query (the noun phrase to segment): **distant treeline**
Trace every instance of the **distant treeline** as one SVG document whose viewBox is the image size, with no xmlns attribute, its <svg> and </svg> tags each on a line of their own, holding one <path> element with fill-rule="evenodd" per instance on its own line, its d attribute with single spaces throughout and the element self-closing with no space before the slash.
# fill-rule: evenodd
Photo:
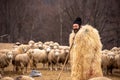
<svg viewBox="0 0 120 80">
<path fill-rule="evenodd" d="M 79 16 L 81 17 L 83 22 L 82 24 L 89 24 L 93 26 L 98 29 L 100 34 L 103 45 L 103 48 L 111 49 L 113 46 L 120 46 L 120 1 L 118 0 L 71 0 L 0 0 L 0 42 L 15 42 L 19 41 L 20 42 L 25 43 L 32 39 L 32 40 L 37 41 L 43 41 L 41 42 L 50 41 L 54 41 L 58 42 L 63 45 L 68 45 L 68 40 L 70 32 L 71 32 L 73 20 L 77 17 Z"/>
</svg>

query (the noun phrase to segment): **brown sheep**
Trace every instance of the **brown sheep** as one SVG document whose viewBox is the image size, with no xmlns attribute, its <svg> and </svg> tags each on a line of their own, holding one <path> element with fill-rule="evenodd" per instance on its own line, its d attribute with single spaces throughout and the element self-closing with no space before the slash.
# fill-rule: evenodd
<svg viewBox="0 0 120 80">
<path fill-rule="evenodd" d="M 2 71 L 0 72 L 3 73 L 4 73 L 4 68 L 8 66 L 9 66 L 10 62 L 11 61 L 13 57 L 12 52 L 9 52 L 5 53 L 0 53 L 0 67 Z"/>
</svg>

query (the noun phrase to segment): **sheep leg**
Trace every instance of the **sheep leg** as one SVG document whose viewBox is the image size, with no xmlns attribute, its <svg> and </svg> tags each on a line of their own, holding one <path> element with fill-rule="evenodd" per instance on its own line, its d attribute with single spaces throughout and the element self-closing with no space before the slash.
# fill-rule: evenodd
<svg viewBox="0 0 120 80">
<path fill-rule="evenodd" d="M 28 67 L 26 65 L 25 69 L 25 73 L 27 73 L 27 69 Z"/>
<path fill-rule="evenodd" d="M 1 69 L 1 74 L 4 74 L 4 68 Z"/>
<path fill-rule="evenodd" d="M 45 68 L 45 63 L 43 63 L 43 68 Z"/>
<path fill-rule="evenodd" d="M 33 67 L 34 65 L 33 69 L 37 69 L 37 67 L 36 63 L 33 63 Z"/>
<path fill-rule="evenodd" d="M 55 69 L 57 72 L 59 65 L 59 63 L 56 63 L 55 67 L 56 65 Z"/>
<path fill-rule="evenodd" d="M 24 73 L 24 66 L 20 66 L 21 72 L 23 75 Z"/>
<path fill-rule="evenodd" d="M 37 69 L 37 61 L 33 60 L 32 65 L 33 63 L 33 69 Z"/>
<path fill-rule="evenodd" d="M 24 74 L 24 69 L 25 68 L 21 67 L 21 73 Z"/>
<path fill-rule="evenodd" d="M 15 72 L 15 66 L 13 66 L 13 72 Z"/>
<path fill-rule="evenodd" d="M 52 72 L 53 68 L 53 64 L 51 63 L 50 71 L 51 70 Z"/>
<path fill-rule="evenodd" d="M 19 71 L 19 67 L 17 66 L 15 66 L 15 72 L 18 72 Z"/>
<path fill-rule="evenodd" d="M 104 74 L 107 75 L 108 75 L 108 71 L 106 66 L 104 69 L 103 67 Z"/>
<path fill-rule="evenodd" d="M 32 61 L 31 59 L 29 64 L 31 69 L 32 69 L 33 65 L 33 59 Z"/>
<path fill-rule="evenodd" d="M 50 62 L 48 62 L 48 68 L 50 71 Z"/>
<path fill-rule="evenodd" d="M 22 74 L 24 74 L 24 65 L 21 61 L 20 64 Z"/>
</svg>

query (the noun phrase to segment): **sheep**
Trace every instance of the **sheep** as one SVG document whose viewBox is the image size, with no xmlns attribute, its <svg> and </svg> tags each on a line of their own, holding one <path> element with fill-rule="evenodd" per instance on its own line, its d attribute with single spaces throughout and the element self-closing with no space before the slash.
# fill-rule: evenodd
<svg viewBox="0 0 120 80">
<path fill-rule="evenodd" d="M 15 63 L 15 57 L 19 54 L 23 54 L 27 52 L 30 48 L 30 47 L 31 46 L 22 44 L 16 48 L 12 50 L 11 49 L 13 56 L 12 62 L 13 66 L 13 71 L 17 71 L 15 69 L 16 64 Z"/>
<path fill-rule="evenodd" d="M 43 43 L 40 41 L 34 44 L 34 48 L 44 49 L 43 48 Z"/>
<path fill-rule="evenodd" d="M 58 49 L 51 49 L 51 50 L 48 55 L 48 68 L 49 66 L 50 70 L 53 70 L 53 65 L 56 65 L 57 67 L 54 69 L 57 70 L 58 69 L 58 57 L 60 53 L 60 50 Z M 50 68 L 50 66 L 51 66 L 51 67 Z"/>
<path fill-rule="evenodd" d="M 43 44 L 40 40 L 38 43 L 38 45 L 39 49 L 43 49 Z"/>
<path fill-rule="evenodd" d="M 88 79 L 91 80 L 113 80 L 106 77 L 96 77 L 94 78 Z"/>
<path fill-rule="evenodd" d="M 0 78 L 1 80 L 2 76 L 0 73 Z"/>
<path fill-rule="evenodd" d="M 41 49 L 30 49 L 27 53 L 30 57 L 31 59 L 31 63 L 33 67 L 33 70 L 35 68 L 36 70 L 37 66 L 36 64 L 40 62 L 43 63 L 43 68 L 44 66 L 48 61 L 47 55 L 47 51 L 45 49 L 39 50 Z"/>
<path fill-rule="evenodd" d="M 25 54 L 19 54 L 15 56 L 14 63 L 14 71 L 19 71 L 20 68 L 23 75 L 26 71 L 27 74 L 27 69 L 29 65 L 30 59 L 27 53 L 23 53 Z M 24 70 L 24 68 L 25 68 L 25 69 Z"/>
<path fill-rule="evenodd" d="M 28 45 L 21 44 L 21 45 L 14 49 L 12 51 L 14 55 L 21 54 L 22 54 L 26 52 L 30 49 L 30 46 Z"/>
<path fill-rule="evenodd" d="M 32 40 L 31 39 L 28 43 L 28 44 L 31 48 L 35 48 L 34 47 L 35 42 Z"/>
<path fill-rule="evenodd" d="M 1 80 L 15 80 L 13 78 L 9 77 L 4 77 L 0 79 Z"/>
<path fill-rule="evenodd" d="M 52 48 L 53 49 L 54 48 L 58 48 L 59 47 L 59 43 L 51 41 L 48 41 L 44 43 L 43 46 L 45 48 L 48 46 Z"/>
<path fill-rule="evenodd" d="M 102 59 L 101 63 L 102 71 L 103 69 L 103 74 L 106 75 L 107 73 L 107 65 L 109 64 L 108 57 L 105 51 L 104 53 L 102 52 L 103 53 L 101 59 Z"/>
<path fill-rule="evenodd" d="M 13 80 L 36 80 L 33 78 L 28 76 L 22 75 L 18 76 Z"/>
<path fill-rule="evenodd" d="M 62 63 L 62 66 L 65 62 L 66 58 L 67 58 L 66 64 L 68 63 L 70 55 L 69 52 L 69 47 L 67 46 L 59 46 L 60 52 L 58 59 L 58 62 L 59 64 Z M 66 70 L 67 70 L 67 66 L 66 65 Z"/>
<path fill-rule="evenodd" d="M 69 52 L 69 47 L 67 46 L 61 46 L 57 43 L 56 42 L 52 44 L 50 44 L 51 51 L 48 53 L 48 66 L 50 70 L 53 70 L 53 65 L 57 66 L 55 68 L 55 70 L 58 70 L 58 68 L 61 62 L 61 65 L 62 63 L 63 65 Z M 68 59 L 69 59 L 68 57 L 67 61 L 68 63 Z"/>
<path fill-rule="evenodd" d="M 117 54 L 115 57 L 116 64 L 118 69 L 120 69 L 120 54 Z"/>
<path fill-rule="evenodd" d="M 53 47 L 54 49 L 58 49 L 60 45 L 58 44 L 60 43 L 55 42 L 54 44 L 53 42 Z"/>
<path fill-rule="evenodd" d="M 6 49 L 2 49 L 1 48 L 0 53 L 6 53 L 10 51 L 11 50 Z"/>
<path fill-rule="evenodd" d="M 114 52 L 115 54 L 119 54 L 120 52 L 119 48 L 117 47 L 113 47 L 110 51 Z"/>
<path fill-rule="evenodd" d="M 44 42 L 44 44 L 45 45 L 50 46 L 48 45 L 55 43 L 52 41 L 48 41 Z"/>
<path fill-rule="evenodd" d="M 6 53 L 2 54 L 4 53 L 0 53 L 0 68 L 2 69 L 1 73 L 3 74 L 4 72 L 4 68 L 9 66 L 10 62 L 11 61 L 13 57 L 12 52 L 8 52 Z"/>
<path fill-rule="evenodd" d="M 112 73 L 113 68 L 117 67 L 116 66 L 115 55 L 113 52 L 109 51 L 107 51 L 107 54 L 102 54 L 102 61 L 101 65 L 103 70 L 104 75 L 106 75 L 110 73 L 111 75 Z"/>
</svg>

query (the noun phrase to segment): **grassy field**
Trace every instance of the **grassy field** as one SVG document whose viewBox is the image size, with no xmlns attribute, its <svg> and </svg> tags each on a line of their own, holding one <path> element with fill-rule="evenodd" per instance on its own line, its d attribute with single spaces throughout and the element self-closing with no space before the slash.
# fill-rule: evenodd
<svg viewBox="0 0 120 80">
<path fill-rule="evenodd" d="M 51 71 L 46 68 L 43 69 L 41 64 L 39 64 L 37 65 L 38 69 L 36 69 L 42 73 L 42 76 L 40 77 L 34 77 L 35 80 L 57 80 L 59 74 L 61 70 L 55 71 Z M 15 78 L 17 76 L 22 75 L 20 73 L 16 73 L 12 71 L 13 67 L 11 63 L 6 69 L 5 67 L 5 73 L 1 76 L 9 76 Z M 60 80 L 71 80 L 70 73 L 70 71 L 63 71 L 61 75 Z M 13 45 L 14 44 L 8 43 L 0 43 L 0 50 L 3 49 L 11 49 Z M 111 76 L 107 76 L 107 77 L 112 79 L 113 80 L 120 80 L 120 76 L 117 76 L 113 75 Z M 28 75 L 28 77 L 31 71 L 31 69 L 28 69 L 28 73 L 24 74 L 27 75 Z"/>
</svg>

